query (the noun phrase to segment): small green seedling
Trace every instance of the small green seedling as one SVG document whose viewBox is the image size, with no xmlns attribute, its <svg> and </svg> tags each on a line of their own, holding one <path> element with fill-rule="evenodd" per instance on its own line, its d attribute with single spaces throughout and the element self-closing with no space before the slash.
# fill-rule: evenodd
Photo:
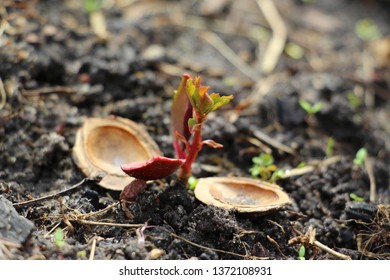
<svg viewBox="0 0 390 280">
<path fill-rule="evenodd" d="M 86 258 L 86 254 L 87 254 L 85 250 L 80 250 L 82 251 L 78 251 L 76 255 L 78 257 L 76 258 L 82 259 Z"/>
<path fill-rule="evenodd" d="M 326 148 L 326 157 L 329 158 L 333 156 L 334 151 L 334 147 L 335 141 L 333 137 L 328 137 Z"/>
<path fill-rule="evenodd" d="M 275 170 L 272 175 L 270 179 L 269 178 L 269 182 L 275 182 L 280 179 L 282 178 L 282 177 L 285 173 L 286 172 L 282 169 L 279 169 L 279 168 Z"/>
<path fill-rule="evenodd" d="M 366 41 L 371 40 L 377 39 L 381 37 L 381 33 L 377 25 L 376 24 L 373 19 L 369 18 L 364 18 L 356 22 L 355 27 L 355 32 L 357 36 L 361 39 Z"/>
<path fill-rule="evenodd" d="M 57 227 L 54 233 L 53 238 L 54 242 L 58 248 L 61 248 L 65 246 L 66 244 L 66 242 L 64 240 L 65 236 L 63 230 L 64 229 L 58 228 Z"/>
<path fill-rule="evenodd" d="M 300 249 L 299 247 L 298 258 L 300 260 L 305 260 L 305 252 L 306 254 L 305 246 L 303 245 L 301 245 Z"/>
<path fill-rule="evenodd" d="M 84 10 L 88 13 L 92 13 L 97 11 L 101 9 L 102 9 L 103 3 L 103 1 L 101 0 L 84 0 L 83 2 L 84 6 Z"/>
<path fill-rule="evenodd" d="M 364 148 L 360 148 L 357 152 L 353 161 L 354 164 L 357 165 L 363 165 L 367 157 L 367 150 Z"/>
<path fill-rule="evenodd" d="M 362 102 L 361 98 L 360 98 L 355 94 L 352 92 L 348 92 L 347 97 L 348 102 L 351 107 L 351 108 L 355 110 L 361 106 Z"/>
<path fill-rule="evenodd" d="M 359 196 L 354 193 L 352 193 L 349 195 L 352 200 L 356 202 L 363 202 L 365 201 L 364 198 Z"/>
<path fill-rule="evenodd" d="M 297 60 L 301 59 L 304 55 L 304 49 L 298 45 L 294 43 L 290 42 L 286 44 L 285 49 L 286 54 L 292 58 L 296 60 Z"/>
<path fill-rule="evenodd" d="M 299 104 L 304 111 L 309 115 L 313 115 L 321 111 L 323 107 L 323 106 L 322 102 L 318 102 L 314 104 L 312 104 L 305 100 L 301 99 L 300 101 L 299 99 Z"/>
<path fill-rule="evenodd" d="M 190 176 L 190 178 L 188 180 L 188 186 L 189 190 L 193 190 L 195 189 L 197 185 L 199 180 L 194 177 L 195 176 Z"/>
<path fill-rule="evenodd" d="M 257 157 L 253 157 L 252 160 L 253 164 L 249 171 L 250 171 L 252 177 L 256 178 L 260 177 L 262 179 L 266 181 L 274 182 L 279 179 L 284 173 L 283 169 L 278 169 L 276 165 L 274 163 L 274 159 L 272 155 L 273 154 L 269 154 L 261 153 Z"/>
</svg>

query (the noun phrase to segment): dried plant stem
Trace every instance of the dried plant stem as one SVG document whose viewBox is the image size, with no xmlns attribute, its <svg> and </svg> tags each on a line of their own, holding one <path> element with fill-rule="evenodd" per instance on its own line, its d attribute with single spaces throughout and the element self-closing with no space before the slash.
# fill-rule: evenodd
<svg viewBox="0 0 390 280">
<path fill-rule="evenodd" d="M 35 199 L 27 201 L 15 203 L 12 205 L 15 207 L 22 207 L 32 205 L 50 199 L 54 199 L 59 197 L 70 192 L 75 190 L 84 184 L 85 182 L 90 181 L 91 181 L 95 182 L 99 180 L 95 178 L 84 178 L 83 180 L 67 189 L 63 190 L 53 194 L 48 195 Z"/>
<path fill-rule="evenodd" d="M 330 254 L 340 259 L 347 260 L 351 260 L 351 257 L 340 253 L 330 248 L 316 240 L 313 243 L 313 245 Z"/>
<path fill-rule="evenodd" d="M 106 38 L 108 37 L 108 33 L 106 25 L 106 20 L 103 12 L 101 11 L 103 10 L 96 10 L 98 11 L 91 12 L 89 16 L 89 19 L 91 27 L 94 33 L 101 38 L 105 39 Z"/>
<path fill-rule="evenodd" d="M 287 259 L 287 257 L 281 250 L 279 244 L 270 236 L 268 235 L 266 236 L 268 241 L 272 244 L 274 245 L 274 246 L 281 255 L 286 259 Z"/>
<path fill-rule="evenodd" d="M 136 228 L 141 227 L 144 225 L 142 224 L 125 224 L 115 223 L 105 222 L 91 221 L 83 219 L 77 219 L 73 220 L 81 224 L 99 226 L 104 226 L 117 227 L 132 228 Z"/>
<path fill-rule="evenodd" d="M 265 260 L 270 258 L 262 258 L 253 256 L 245 255 L 240 254 L 223 250 L 212 248 L 200 245 L 182 237 L 177 235 L 173 233 L 170 233 L 172 237 L 179 239 L 191 245 L 202 249 L 214 251 L 220 253 L 222 253 L 238 257 L 245 259 L 248 259 Z"/>
<path fill-rule="evenodd" d="M 260 140 L 281 151 L 285 152 L 289 154 L 295 155 L 296 153 L 296 151 L 290 147 L 279 142 L 269 136 L 261 131 L 256 129 L 254 129 L 253 132 L 254 136 Z"/>
<path fill-rule="evenodd" d="M 49 230 L 44 236 L 44 238 L 47 238 L 53 231 L 54 233 L 54 230 L 62 223 L 60 222 L 59 222 Z"/>
<path fill-rule="evenodd" d="M 334 156 L 314 164 L 310 165 L 300 168 L 296 168 L 289 170 L 287 170 L 284 174 L 280 176 L 281 179 L 285 179 L 290 177 L 299 176 L 309 173 L 313 172 L 318 169 L 321 168 L 326 167 L 335 163 L 341 160 L 343 158 L 340 156 Z"/>
<path fill-rule="evenodd" d="M 92 221 L 88 220 L 88 218 L 95 217 L 107 212 L 108 211 L 116 206 L 120 204 L 120 202 L 115 202 L 105 208 L 95 212 L 83 214 L 78 212 L 79 211 L 74 210 L 74 213 L 70 213 L 65 215 L 67 220 L 69 221 L 76 222 L 81 224 L 99 226 L 106 226 L 119 227 L 132 228 L 136 228 L 144 225 L 142 224 L 125 224 L 106 222 Z"/>
<path fill-rule="evenodd" d="M 36 89 L 28 90 L 25 89 L 21 90 L 22 95 L 28 97 L 44 96 L 54 94 L 58 94 L 69 95 L 77 93 L 78 89 L 75 87 L 55 86 L 51 87 L 45 87 Z"/>
<path fill-rule="evenodd" d="M 284 49 L 287 37 L 287 29 L 285 24 L 272 0 L 258 0 L 256 1 L 264 16 L 268 22 L 272 30 L 272 37 L 264 54 L 263 59 L 261 66 L 262 71 L 267 74 L 271 73 L 275 68 L 278 61 Z"/>
<path fill-rule="evenodd" d="M 4 108 L 6 104 L 6 94 L 3 82 L 1 78 L 0 79 L 0 110 Z"/>
<path fill-rule="evenodd" d="M 254 69 L 241 59 L 217 34 L 207 31 L 201 32 L 201 37 L 211 45 L 218 51 L 233 65 L 242 73 L 250 79 L 257 83 L 259 75 L 255 69 Z"/>
<path fill-rule="evenodd" d="M 374 203 L 376 200 L 376 182 L 374 174 L 373 165 L 372 159 L 369 157 L 368 156 L 364 162 L 367 173 L 369 178 L 370 186 L 370 198 L 369 196 L 370 202 Z"/>
<path fill-rule="evenodd" d="M 347 260 L 351 260 L 351 257 L 336 251 L 323 244 L 315 239 L 316 231 L 313 227 L 314 226 L 310 225 L 308 230 L 305 235 L 295 229 L 295 231 L 300 235 L 289 240 L 288 244 L 291 245 L 298 243 L 300 243 L 306 246 L 311 245 L 311 246 L 315 246 L 324 251 L 340 259 Z"/>
<path fill-rule="evenodd" d="M 95 235 L 92 239 L 91 252 L 90 250 L 89 260 L 93 260 L 94 258 L 96 246 L 97 241 L 97 237 Z"/>
</svg>

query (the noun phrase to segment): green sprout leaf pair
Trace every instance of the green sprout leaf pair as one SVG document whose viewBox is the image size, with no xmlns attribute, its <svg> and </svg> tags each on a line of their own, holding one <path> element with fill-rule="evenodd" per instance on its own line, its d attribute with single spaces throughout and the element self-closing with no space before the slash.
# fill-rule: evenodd
<svg viewBox="0 0 390 280">
<path fill-rule="evenodd" d="M 274 163 L 274 159 L 272 155 L 273 154 L 268 154 L 262 153 L 258 155 L 260 156 L 254 157 L 252 158 L 253 164 L 249 171 L 250 171 L 252 177 L 256 178 L 259 177 L 264 180 L 271 182 L 274 182 L 278 180 L 284 174 L 284 170 L 282 169 L 277 168 L 277 167 Z"/>
<path fill-rule="evenodd" d="M 211 112 L 228 103 L 232 100 L 233 96 L 232 95 L 228 96 L 221 96 L 217 93 L 213 93 L 209 95 L 207 92 L 209 87 L 201 85 L 201 81 L 199 76 L 194 79 L 195 80 L 189 79 L 187 83 L 187 94 L 190 102 L 196 113 L 203 115 L 206 115 Z"/>
</svg>

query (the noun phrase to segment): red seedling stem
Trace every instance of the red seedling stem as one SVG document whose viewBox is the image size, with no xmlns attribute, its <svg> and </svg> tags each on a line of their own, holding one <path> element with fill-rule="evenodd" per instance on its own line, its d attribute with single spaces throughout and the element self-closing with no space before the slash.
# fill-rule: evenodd
<svg viewBox="0 0 390 280">
<path fill-rule="evenodd" d="M 185 160 L 184 164 L 181 166 L 178 177 L 185 185 L 187 185 L 189 177 L 191 176 L 192 172 L 192 164 L 196 159 L 199 152 L 202 148 L 203 145 L 202 140 L 202 132 L 203 124 L 206 118 L 205 116 L 198 114 L 196 114 L 196 123 L 197 123 L 193 128 L 193 140 Z"/>
</svg>

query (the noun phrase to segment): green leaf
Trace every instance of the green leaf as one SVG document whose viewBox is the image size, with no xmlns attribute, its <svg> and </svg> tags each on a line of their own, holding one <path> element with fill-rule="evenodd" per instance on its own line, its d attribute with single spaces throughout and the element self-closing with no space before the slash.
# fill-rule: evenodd
<svg viewBox="0 0 390 280">
<path fill-rule="evenodd" d="M 278 180 L 284 175 L 285 171 L 282 169 L 276 169 L 273 173 L 270 179 L 268 180 L 271 182 L 276 182 Z"/>
<path fill-rule="evenodd" d="M 306 254 L 305 246 L 303 245 L 301 245 L 300 249 L 299 247 L 298 258 L 300 260 L 305 260 L 305 252 Z"/>
<path fill-rule="evenodd" d="M 362 103 L 362 100 L 356 95 L 352 92 L 350 92 L 347 94 L 347 98 L 349 103 L 352 108 L 352 109 L 356 109 L 360 107 Z"/>
<path fill-rule="evenodd" d="M 76 256 L 81 259 L 86 257 L 86 251 L 84 250 L 79 251 L 77 252 Z"/>
<path fill-rule="evenodd" d="M 349 195 L 352 200 L 356 202 L 363 202 L 365 201 L 364 198 L 359 196 L 354 193 L 352 193 Z"/>
<path fill-rule="evenodd" d="M 301 107 L 302 108 L 308 113 L 310 112 L 311 108 L 311 104 L 305 100 L 301 99 L 300 101 L 299 99 L 299 104 Z"/>
<path fill-rule="evenodd" d="M 188 187 L 190 190 L 194 190 L 195 189 L 197 185 L 199 180 L 194 177 L 195 176 L 190 176 L 188 180 Z"/>
<path fill-rule="evenodd" d="M 364 148 L 362 148 L 357 151 L 354 161 L 352 162 L 357 165 L 362 165 L 364 163 L 367 156 L 367 150 Z"/>
<path fill-rule="evenodd" d="M 297 60 L 302 58 L 304 56 L 304 52 L 303 48 L 296 44 L 291 42 L 290 42 L 286 44 L 285 49 L 286 54 L 290 56 L 292 58 Z"/>
<path fill-rule="evenodd" d="M 103 5 L 103 1 L 101 0 L 84 0 L 84 8 L 87 13 L 92 13 L 102 9 Z"/>
<path fill-rule="evenodd" d="M 316 103 L 312 106 L 311 111 L 312 114 L 315 114 L 322 110 L 323 106 L 322 102 L 317 102 L 319 103 Z"/>
<path fill-rule="evenodd" d="M 189 79 L 187 83 L 187 94 L 192 106 L 195 110 L 197 112 L 204 115 L 209 113 L 228 103 L 233 99 L 233 95 L 227 96 L 221 96 L 216 93 L 212 93 L 210 96 L 207 92 L 209 87 L 201 85 L 200 77 L 194 79 L 196 80 Z"/>
<path fill-rule="evenodd" d="M 196 119 L 194 118 L 189 118 L 188 121 L 188 127 L 191 132 L 193 128 L 196 124 Z"/>
<path fill-rule="evenodd" d="M 254 166 L 249 169 L 251 176 L 255 178 L 259 176 L 260 174 L 260 168 L 258 166 Z"/>
<path fill-rule="evenodd" d="M 54 242 L 56 245 L 56 246 L 60 248 L 64 246 L 67 243 L 64 240 L 64 234 L 62 229 L 60 228 L 56 228 L 55 232 L 54 233 L 54 237 L 53 235 Z"/>
<path fill-rule="evenodd" d="M 328 158 L 332 156 L 334 151 L 334 147 L 335 141 L 333 137 L 329 137 L 327 142 L 326 151 L 326 157 Z"/>
<path fill-rule="evenodd" d="M 213 101 L 209 95 L 207 93 L 208 87 L 204 86 L 201 85 L 201 82 L 200 77 L 196 77 L 194 80 L 190 79 L 187 82 L 187 94 L 193 107 L 195 111 L 201 114 L 206 114 L 210 112 L 213 106 Z"/>
<path fill-rule="evenodd" d="M 269 166 L 273 164 L 274 162 L 274 160 L 272 154 L 269 154 L 261 153 L 259 156 L 252 158 L 253 163 L 260 166 Z"/>
<path fill-rule="evenodd" d="M 213 105 L 211 109 L 211 111 L 214 111 L 220 107 L 230 102 L 233 98 L 233 96 L 232 95 L 226 96 L 220 96 L 220 95 L 216 93 L 212 93 L 210 96 L 213 101 Z"/>
<path fill-rule="evenodd" d="M 363 40 L 372 40 L 377 39 L 381 37 L 381 33 L 378 27 L 372 18 L 365 18 L 356 22 L 355 27 L 355 32 L 358 37 Z"/>
<path fill-rule="evenodd" d="M 308 101 L 302 99 L 300 100 L 299 101 L 299 105 L 310 115 L 316 114 L 318 112 L 322 110 L 323 106 L 324 105 L 320 102 L 318 102 L 313 105 L 308 102 Z"/>
<path fill-rule="evenodd" d="M 274 159 L 272 155 L 273 154 L 263 154 L 259 157 L 261 157 L 262 161 L 265 166 L 269 166 L 273 164 L 274 163 Z"/>
</svg>

